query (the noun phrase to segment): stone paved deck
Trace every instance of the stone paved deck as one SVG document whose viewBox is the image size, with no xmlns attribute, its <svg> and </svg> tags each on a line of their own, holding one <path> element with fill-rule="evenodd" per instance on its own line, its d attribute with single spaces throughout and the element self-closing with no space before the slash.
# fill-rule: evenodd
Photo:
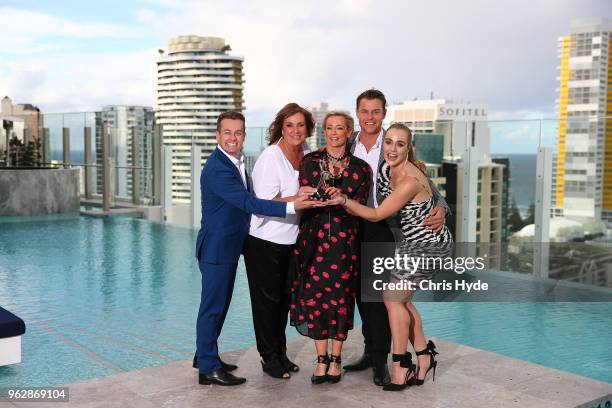
<svg viewBox="0 0 612 408">
<path fill-rule="evenodd" d="M 20 403 L 0 402 L 0 407 L 150 407 L 267 407 L 335 407 L 470 407 L 574 407 L 612 393 L 612 384 L 601 382 L 573 374 L 533 364 L 450 342 L 434 339 L 440 353 L 436 381 L 431 383 L 431 374 L 423 387 L 412 387 L 397 393 L 384 392 L 371 382 L 371 371 L 345 374 L 340 383 L 314 386 L 309 381 L 314 365 L 314 345 L 307 339 L 301 338 L 288 343 L 289 354 L 302 369 L 289 380 L 274 379 L 262 373 L 257 352 L 254 348 L 226 353 L 223 358 L 240 366 L 236 374 L 249 378 L 247 384 L 235 387 L 202 386 L 197 383 L 197 371 L 191 368 L 191 361 L 182 361 L 169 364 L 68 385 L 70 390 L 70 403 Z M 359 356 L 362 342 L 360 335 L 355 329 L 346 345 L 342 359 L 349 361 Z"/>
</svg>

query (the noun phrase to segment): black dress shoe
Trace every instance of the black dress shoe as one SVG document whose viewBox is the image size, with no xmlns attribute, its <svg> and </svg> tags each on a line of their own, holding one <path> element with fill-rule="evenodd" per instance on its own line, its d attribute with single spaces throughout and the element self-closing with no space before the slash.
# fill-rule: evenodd
<svg viewBox="0 0 612 408">
<path fill-rule="evenodd" d="M 364 353 L 359 360 L 353 363 L 343 366 L 344 370 L 351 371 L 361 371 L 373 366 L 373 362 L 372 357 L 369 353 Z"/>
<path fill-rule="evenodd" d="M 378 386 L 384 386 L 390 383 L 391 381 L 387 363 L 379 363 L 374 365 L 373 372 L 373 382 Z"/>
<path fill-rule="evenodd" d="M 226 363 L 219 358 L 219 363 L 220 361 L 221 366 L 225 371 L 229 372 L 237 369 L 238 367 L 237 365 Z M 192 365 L 192 367 L 197 369 L 198 367 L 197 355 L 194 355 Z"/>
<path fill-rule="evenodd" d="M 214 384 L 224 386 L 233 386 L 242 384 L 246 382 L 246 378 L 237 377 L 230 373 L 222 369 L 218 369 L 210 373 L 204 374 L 199 373 L 199 384 L 203 385 L 207 385 Z"/>
</svg>

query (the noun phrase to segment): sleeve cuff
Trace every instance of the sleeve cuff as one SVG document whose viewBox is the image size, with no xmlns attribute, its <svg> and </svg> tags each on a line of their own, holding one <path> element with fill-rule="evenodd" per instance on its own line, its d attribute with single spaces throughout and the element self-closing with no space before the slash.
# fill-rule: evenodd
<svg viewBox="0 0 612 408">
<path fill-rule="evenodd" d="M 295 202 L 287 202 L 286 209 L 286 214 L 289 215 L 296 214 L 294 203 Z"/>
</svg>

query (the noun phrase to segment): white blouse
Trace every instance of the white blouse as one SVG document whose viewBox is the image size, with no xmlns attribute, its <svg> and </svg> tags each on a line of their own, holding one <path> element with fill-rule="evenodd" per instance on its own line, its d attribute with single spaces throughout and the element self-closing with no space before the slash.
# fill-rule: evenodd
<svg viewBox="0 0 612 408">
<path fill-rule="evenodd" d="M 255 196 L 262 199 L 282 198 L 296 195 L 299 189 L 299 171 L 295 170 L 280 148 L 277 144 L 268 146 L 259 157 L 252 172 L 252 183 Z M 265 240 L 280 244 L 290 245 L 296 243 L 299 227 L 299 214 L 289 214 L 284 218 L 254 215 L 251 216 L 250 235 Z M 310 150 L 304 146 L 304 154 L 308 154 Z"/>
</svg>

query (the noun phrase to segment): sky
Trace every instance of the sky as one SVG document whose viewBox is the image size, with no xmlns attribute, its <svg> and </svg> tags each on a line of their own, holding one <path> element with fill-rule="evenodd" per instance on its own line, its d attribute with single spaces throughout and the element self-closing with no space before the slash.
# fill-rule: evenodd
<svg viewBox="0 0 612 408">
<path fill-rule="evenodd" d="M 88 2 L 66 1 L 0 0 L 0 24 L 4 36 L 0 50 L 0 96 L 8 95 L 17 103 L 33 103 L 46 112 L 92 111 L 110 103 L 155 106 L 156 60 L 159 49 L 167 49 L 167 39 L 180 35 L 220 36 L 232 47 L 232 54 L 244 57 L 246 114 L 248 126 L 267 126 L 284 103 L 295 102 L 308 107 L 325 100 L 333 108 L 353 110 L 356 94 L 373 86 L 382 90 L 390 102 L 434 97 L 488 105 L 490 120 L 554 118 L 558 83 L 557 37 L 568 33 L 572 19 L 592 17 L 612 17 L 611 0 L 513 0 L 419 1 L 353 0 L 292 2 L 272 0 L 235 1 L 147 0 Z M 516 122 L 507 124 L 492 143 L 494 150 L 520 149 L 518 141 L 533 141 L 533 124 Z"/>
</svg>

